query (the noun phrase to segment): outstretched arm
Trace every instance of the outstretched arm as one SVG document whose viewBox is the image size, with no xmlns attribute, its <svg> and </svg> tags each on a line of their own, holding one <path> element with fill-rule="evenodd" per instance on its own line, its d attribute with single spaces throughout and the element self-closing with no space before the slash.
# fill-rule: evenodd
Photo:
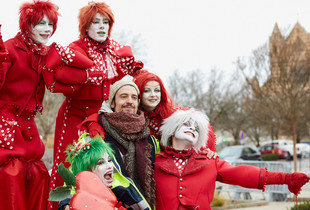
<svg viewBox="0 0 310 210">
<path fill-rule="evenodd" d="M 299 193 L 303 185 L 309 182 L 310 177 L 303 173 L 297 173 L 299 172 L 291 173 L 275 172 L 267 171 L 267 169 L 257 167 L 248 165 L 231 166 L 230 164 L 225 161 L 219 161 L 217 165 L 218 171 L 217 181 L 219 181 L 228 184 L 237 185 L 248 188 L 253 188 L 260 189 L 264 190 L 265 185 L 280 185 L 287 184 L 289 190 L 296 195 Z"/>
<path fill-rule="evenodd" d="M 288 189 L 293 193 L 296 195 L 297 195 L 300 193 L 302 186 L 308 182 L 309 182 L 310 176 L 309 178 L 306 174 L 297 172 L 293 173 L 272 172 L 269 171 L 267 171 L 266 181 L 266 185 L 280 184 L 284 184 L 288 185 Z"/>
</svg>

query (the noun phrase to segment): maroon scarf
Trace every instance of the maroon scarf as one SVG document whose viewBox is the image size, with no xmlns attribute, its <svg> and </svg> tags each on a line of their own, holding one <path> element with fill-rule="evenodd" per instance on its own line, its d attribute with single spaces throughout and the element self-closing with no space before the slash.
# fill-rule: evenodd
<svg viewBox="0 0 310 210">
<path fill-rule="evenodd" d="M 145 118 L 144 113 L 138 110 L 138 114 L 127 113 L 122 111 L 120 112 L 104 113 L 99 116 L 99 122 L 103 127 L 106 133 L 110 135 L 118 144 L 125 148 L 127 152 L 124 157 L 124 162 L 126 169 L 129 173 L 132 179 L 136 180 L 144 192 L 146 199 L 152 207 L 155 203 L 155 190 L 154 171 L 152 165 L 151 158 L 152 145 L 148 143 L 149 130 L 148 126 L 148 122 Z"/>
</svg>

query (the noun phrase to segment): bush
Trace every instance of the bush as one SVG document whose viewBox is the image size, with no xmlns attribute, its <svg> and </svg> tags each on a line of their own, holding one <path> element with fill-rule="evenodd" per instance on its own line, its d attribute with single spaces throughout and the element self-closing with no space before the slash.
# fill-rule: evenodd
<svg viewBox="0 0 310 210">
<path fill-rule="evenodd" d="M 306 202 L 298 203 L 298 210 L 309 210 L 310 208 L 310 201 L 304 201 Z M 297 207 L 295 203 L 295 206 L 292 207 L 291 210 L 297 210 Z"/>
<path fill-rule="evenodd" d="M 267 155 L 262 155 L 262 159 L 265 161 L 272 161 L 280 159 L 278 158 L 280 157 L 276 154 L 265 154 Z"/>
<path fill-rule="evenodd" d="M 216 190 L 214 196 L 212 203 L 211 201 L 211 207 L 222 206 L 224 206 L 226 204 L 226 200 L 225 199 L 220 197 L 219 194 L 218 190 L 217 192 Z"/>
</svg>

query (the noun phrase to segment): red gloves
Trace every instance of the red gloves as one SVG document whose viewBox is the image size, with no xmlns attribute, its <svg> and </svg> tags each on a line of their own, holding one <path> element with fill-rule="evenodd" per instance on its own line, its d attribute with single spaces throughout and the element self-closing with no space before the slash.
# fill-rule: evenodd
<svg viewBox="0 0 310 210">
<path fill-rule="evenodd" d="M 97 122 L 93 122 L 89 124 L 88 127 L 88 131 L 91 138 L 93 138 L 98 135 L 101 135 L 103 138 L 104 139 L 105 132 L 104 131 L 104 130 L 101 125 Z"/>
<path fill-rule="evenodd" d="M 286 176 L 285 184 L 287 184 L 290 191 L 291 192 L 295 194 L 295 195 L 299 194 L 300 190 L 301 190 L 302 186 L 308 182 L 309 182 L 310 176 L 309 178 L 306 174 L 295 172 L 296 173 L 288 174 Z"/>
<path fill-rule="evenodd" d="M 299 194 L 300 190 L 301 190 L 302 186 L 308 182 L 310 178 L 306 174 L 297 172 L 293 173 L 272 172 L 268 171 L 267 171 L 266 183 L 267 185 L 278 184 L 287 184 L 290 191 L 296 195 Z"/>
</svg>

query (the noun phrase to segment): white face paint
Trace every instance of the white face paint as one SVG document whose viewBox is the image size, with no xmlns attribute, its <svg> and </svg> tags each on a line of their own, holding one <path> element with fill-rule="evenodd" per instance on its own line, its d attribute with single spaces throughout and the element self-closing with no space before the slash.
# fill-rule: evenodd
<svg viewBox="0 0 310 210">
<path fill-rule="evenodd" d="M 193 147 L 196 143 L 197 143 L 199 135 L 199 130 L 196 122 L 191 119 L 190 121 L 186 122 L 179 126 L 178 127 L 175 132 L 175 138 L 179 139 L 180 140 L 185 140 L 192 144 Z"/>
<path fill-rule="evenodd" d="M 152 81 L 154 80 L 147 82 L 144 88 L 144 90 L 142 96 L 142 103 L 141 105 L 145 111 L 149 112 L 155 110 L 161 100 L 161 93 L 160 84 L 156 81 Z"/>
<path fill-rule="evenodd" d="M 33 34 L 31 35 L 31 39 L 37 44 L 46 44 L 51 36 L 53 32 L 53 23 L 49 20 L 47 16 L 45 15 L 41 22 L 33 27 L 33 26 L 31 27 Z"/>
<path fill-rule="evenodd" d="M 97 174 L 105 185 L 110 188 L 111 186 L 112 188 L 113 176 L 113 165 L 112 161 L 110 157 L 107 153 L 105 153 L 102 158 L 99 159 L 97 163 L 97 166 L 91 171 Z"/>
<path fill-rule="evenodd" d="M 109 20 L 104 16 L 99 13 L 97 13 L 95 18 L 94 18 L 90 24 L 88 30 L 87 28 L 87 33 L 89 37 L 98 42 L 103 42 L 107 39 L 108 35 L 109 27 Z"/>
</svg>

